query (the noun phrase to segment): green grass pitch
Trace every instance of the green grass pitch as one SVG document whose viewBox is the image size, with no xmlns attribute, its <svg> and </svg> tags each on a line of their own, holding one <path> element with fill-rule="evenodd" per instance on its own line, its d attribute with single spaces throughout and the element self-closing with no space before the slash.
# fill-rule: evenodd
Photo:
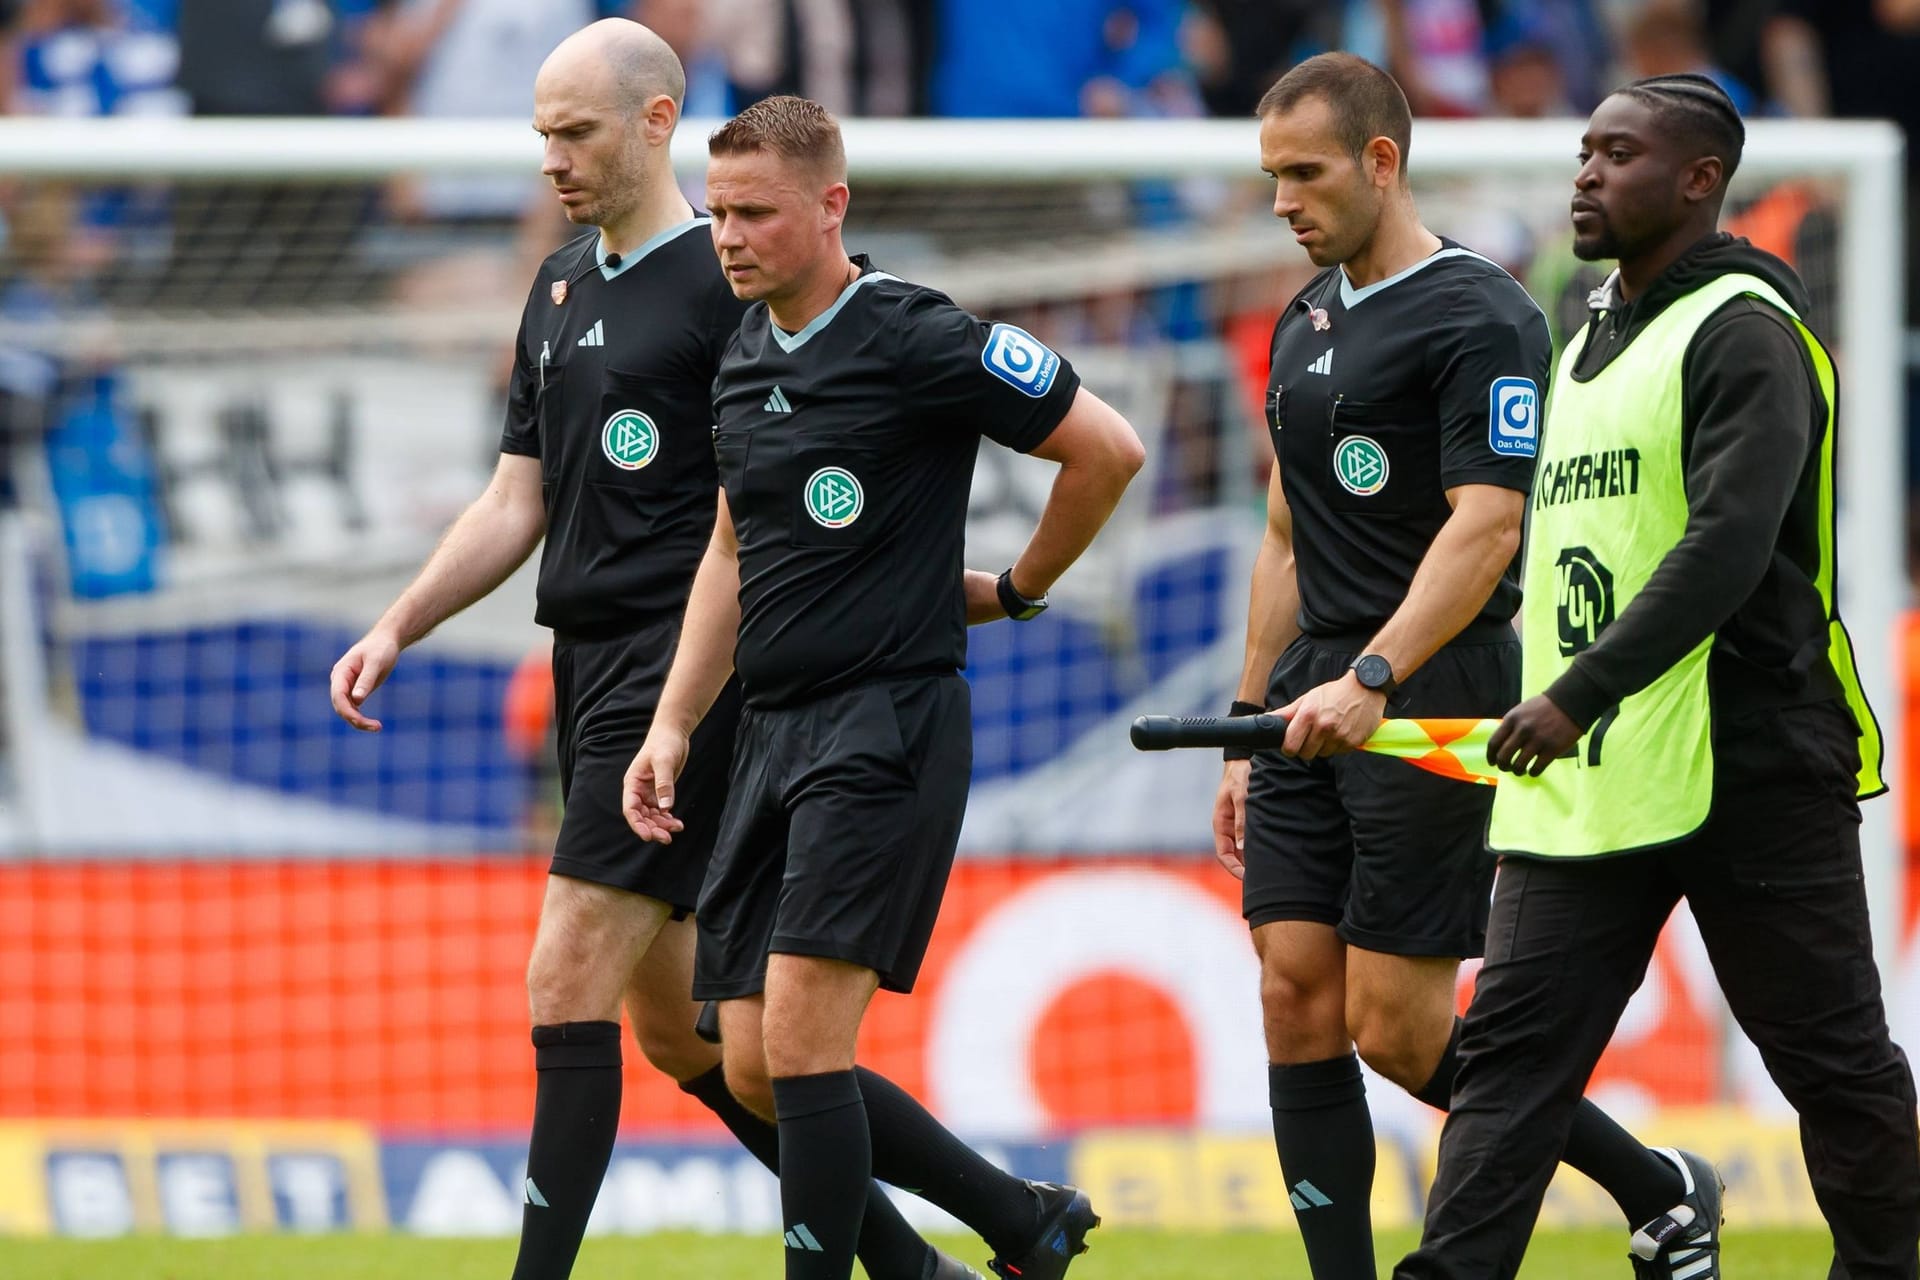
<svg viewBox="0 0 1920 1280">
<path fill-rule="evenodd" d="M 8 1280 L 504 1280 L 511 1270 L 515 1244 L 509 1240 L 428 1240 L 405 1236 L 253 1237 L 187 1242 L 153 1237 L 100 1242 L 0 1240 L 0 1273 Z M 1297 1236 L 1261 1233 L 1203 1235 L 1103 1229 L 1092 1236 L 1093 1249 L 1073 1266 L 1069 1280 L 1219 1280 L 1223 1277 L 1304 1280 L 1308 1273 Z M 746 1280 L 769 1280 L 780 1275 L 779 1251 L 772 1239 L 664 1235 L 641 1238 L 601 1238 L 588 1241 L 573 1274 L 583 1280 Z M 1823 1231 L 1734 1231 L 1725 1246 L 1725 1271 L 1739 1280 L 1797 1280 L 1825 1274 L 1831 1251 Z M 1528 1280 L 1616 1280 L 1630 1275 L 1622 1231 L 1543 1232 L 1536 1236 L 1521 1275 Z M 1414 1241 L 1412 1232 L 1382 1233 L 1378 1249 L 1383 1275 Z M 985 1254 L 976 1242 L 941 1241 L 959 1256 L 982 1266 Z"/>
</svg>

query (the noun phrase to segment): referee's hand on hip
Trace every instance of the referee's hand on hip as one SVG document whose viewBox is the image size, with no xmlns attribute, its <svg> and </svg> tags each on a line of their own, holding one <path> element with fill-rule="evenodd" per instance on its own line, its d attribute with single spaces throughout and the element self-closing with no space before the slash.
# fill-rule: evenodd
<svg viewBox="0 0 1920 1280">
<path fill-rule="evenodd" d="M 655 726 L 650 732 L 626 772 L 623 789 L 623 813 L 630 827 L 644 840 L 670 845 L 673 833 L 683 829 L 684 824 L 672 814 L 675 782 L 686 761 L 690 743 L 685 735 Z"/>
</svg>

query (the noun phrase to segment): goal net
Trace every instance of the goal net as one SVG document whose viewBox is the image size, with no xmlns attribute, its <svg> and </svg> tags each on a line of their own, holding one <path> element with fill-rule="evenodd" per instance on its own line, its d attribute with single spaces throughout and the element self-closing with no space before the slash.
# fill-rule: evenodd
<svg viewBox="0 0 1920 1280">
<path fill-rule="evenodd" d="M 533 266 L 570 232 L 539 189 L 536 141 L 518 124 L 0 121 L 5 240 L 0 317 L 0 972 L 0 1151 L 12 1122 L 46 1145 L 49 1192 L 28 1227 L 208 1229 L 388 1220 L 425 1231 L 513 1230 L 531 1094 L 521 978 L 557 810 L 544 634 L 533 626 L 530 570 L 408 653 L 375 700 L 385 733 L 353 734 L 327 708 L 327 670 L 407 579 L 494 465 L 510 341 Z M 1208 821 L 1219 761 L 1206 753 L 1136 756 L 1124 731 L 1133 714 L 1217 712 L 1233 696 L 1270 452 L 1260 414 L 1272 317 L 1313 270 L 1273 218 L 1251 123 L 851 123 L 849 248 L 1046 340 L 1141 431 L 1150 459 L 1113 524 L 1032 625 L 977 628 L 970 641 L 977 765 L 962 853 L 920 994 L 875 1005 L 865 1058 L 1028 1171 L 1101 1184 L 1137 1222 L 1229 1226 L 1291 1221 L 1268 1145 L 1255 975 L 1232 881 L 1211 862 Z M 1729 224 L 1798 267 L 1843 370 L 1842 603 L 1897 766 L 1904 692 L 1894 680 L 1902 559 L 1898 136 L 1877 125 L 1754 124 Z M 1503 264 L 1529 287 L 1563 340 L 1582 320 L 1596 273 L 1572 257 L 1565 217 L 1578 125 L 1420 123 L 1411 150 L 1416 195 L 1428 226 Z M 1594 1085 L 1630 1117 L 1696 1125 L 1772 1169 L 1780 1152 L 1695 1108 L 1768 1116 L 1782 1105 L 1726 1017 L 1695 935 L 1677 922 Z M 624 1121 L 636 1153 L 610 1177 L 600 1227 L 740 1226 L 769 1215 L 764 1186 L 722 1159 L 710 1118 L 630 1054 Z M 1876 930 L 1902 1028 L 1920 1035 L 1920 982 L 1893 805 L 1868 806 L 1866 836 Z M 969 510 L 969 563 L 996 570 L 1017 554 L 1045 499 L 1050 466 L 984 449 Z M 1373 1081 L 1384 1141 L 1382 1221 L 1417 1221 L 1433 1117 Z M 235 1190 L 191 1223 L 169 1218 L 167 1144 L 228 1160 Z M 134 1117 L 187 1127 L 82 1142 L 74 1123 Z M 705 122 L 687 122 L 675 155 L 698 202 Z M 1789 1177 L 1760 1211 L 1787 1222 L 1814 1210 Z M 475 185 L 524 193 L 524 217 L 461 196 Z M 273 1162 L 282 1150 L 328 1152 L 325 1168 Z M 1575 1220 L 1595 1207 L 1563 1188 L 1555 1211 Z"/>
</svg>

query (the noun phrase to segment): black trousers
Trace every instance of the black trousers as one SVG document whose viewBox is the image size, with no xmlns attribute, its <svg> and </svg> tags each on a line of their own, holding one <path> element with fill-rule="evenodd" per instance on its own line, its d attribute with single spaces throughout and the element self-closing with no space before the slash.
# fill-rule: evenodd
<svg viewBox="0 0 1920 1280">
<path fill-rule="evenodd" d="M 1815 1195 L 1836 1241 L 1830 1280 L 1913 1280 L 1920 1275 L 1920 1142 L 1914 1081 L 1905 1056 L 1890 1038 L 1870 937 L 1852 782 L 1858 748 L 1850 718 L 1836 703 L 1763 712 L 1717 726 L 1713 811 L 1701 829 L 1680 842 L 1649 851 L 1592 860 L 1503 859 L 1496 883 L 1484 962 L 1462 1032 L 1461 1059 L 1420 1247 L 1395 1269 L 1396 1280 L 1497 1280 L 1516 1274 L 1583 1090 L 1630 997 L 1642 982 L 1661 929 L 1680 897 L 1688 900 L 1730 1008 L 1799 1118 L 1802 1144 Z"/>
</svg>

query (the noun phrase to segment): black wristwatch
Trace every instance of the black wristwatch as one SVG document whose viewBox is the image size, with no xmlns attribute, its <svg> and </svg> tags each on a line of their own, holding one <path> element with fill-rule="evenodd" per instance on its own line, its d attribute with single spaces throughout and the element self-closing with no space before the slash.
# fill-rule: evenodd
<svg viewBox="0 0 1920 1280">
<path fill-rule="evenodd" d="M 996 591 L 999 602 L 1009 618 L 1015 621 L 1025 621 L 1033 619 L 1048 608 L 1049 601 L 1045 594 L 1036 599 L 1030 599 L 1020 594 L 1011 582 L 1011 565 L 996 578 Z"/>
<path fill-rule="evenodd" d="M 1375 654 L 1363 654 L 1349 666 L 1361 686 L 1389 697 L 1399 688 L 1391 664 L 1382 656 Z"/>
</svg>

